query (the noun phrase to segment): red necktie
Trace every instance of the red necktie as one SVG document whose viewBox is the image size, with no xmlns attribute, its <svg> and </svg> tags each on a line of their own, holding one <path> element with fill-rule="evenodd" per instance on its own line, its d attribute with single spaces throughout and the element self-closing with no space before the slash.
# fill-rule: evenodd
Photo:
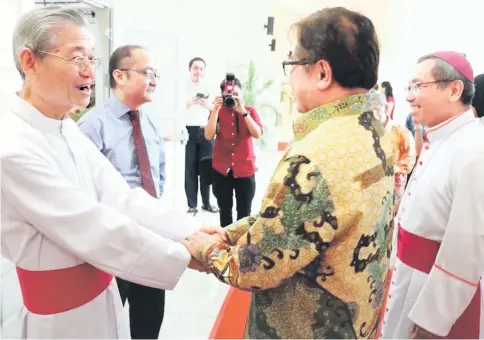
<svg viewBox="0 0 484 340">
<path fill-rule="evenodd" d="M 127 114 L 129 114 L 132 124 L 132 131 L 139 168 L 141 179 L 141 183 L 143 188 L 151 195 L 156 198 L 156 191 L 152 175 L 148 154 L 144 138 L 142 132 L 140 122 L 140 115 L 139 111 L 131 111 Z"/>
</svg>

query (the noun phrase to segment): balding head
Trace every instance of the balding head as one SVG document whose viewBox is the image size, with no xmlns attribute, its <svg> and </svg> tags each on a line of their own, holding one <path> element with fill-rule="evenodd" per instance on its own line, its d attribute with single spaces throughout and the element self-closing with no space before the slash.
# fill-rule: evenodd
<svg viewBox="0 0 484 340">
<path fill-rule="evenodd" d="M 112 54 L 110 58 L 109 64 L 110 86 L 111 88 L 115 88 L 116 84 L 113 74 L 113 72 L 117 69 L 129 67 L 133 60 L 133 52 L 136 50 L 147 50 L 143 47 L 138 45 L 124 45 L 117 48 Z"/>
</svg>

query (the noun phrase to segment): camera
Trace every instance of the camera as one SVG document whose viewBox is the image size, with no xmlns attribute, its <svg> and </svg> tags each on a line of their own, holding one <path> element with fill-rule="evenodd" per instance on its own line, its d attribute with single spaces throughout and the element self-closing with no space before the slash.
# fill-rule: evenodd
<svg viewBox="0 0 484 340">
<path fill-rule="evenodd" d="M 226 108 L 231 108 L 235 106 L 236 102 L 235 98 L 233 96 L 234 85 L 235 75 L 232 73 L 227 73 L 224 88 L 223 100 L 224 106 L 228 107 Z"/>
</svg>

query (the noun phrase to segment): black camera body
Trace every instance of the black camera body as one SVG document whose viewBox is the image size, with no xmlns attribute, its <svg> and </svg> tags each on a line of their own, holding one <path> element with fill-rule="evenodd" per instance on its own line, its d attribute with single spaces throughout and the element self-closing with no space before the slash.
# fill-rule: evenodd
<svg viewBox="0 0 484 340">
<path fill-rule="evenodd" d="M 235 106 L 236 102 L 235 98 L 233 96 L 234 85 L 235 75 L 232 73 L 227 73 L 226 75 L 226 79 L 224 89 L 224 93 L 222 97 L 224 106 L 228 108 L 231 108 Z"/>
</svg>

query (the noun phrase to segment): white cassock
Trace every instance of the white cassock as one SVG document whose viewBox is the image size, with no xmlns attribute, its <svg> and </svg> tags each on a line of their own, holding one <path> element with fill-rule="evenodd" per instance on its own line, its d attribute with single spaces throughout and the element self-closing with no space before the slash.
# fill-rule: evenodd
<svg viewBox="0 0 484 340">
<path fill-rule="evenodd" d="M 392 277 L 382 329 L 382 338 L 409 338 L 411 327 L 416 324 L 435 335 L 452 338 L 479 338 L 479 332 L 482 328 L 480 298 L 480 278 L 484 268 L 484 128 L 475 120 L 473 112 L 469 110 L 450 120 L 428 130 L 427 138 L 400 207 L 395 224 L 395 240 L 392 257 L 394 263 Z"/>
<path fill-rule="evenodd" d="M 55 120 L 48 118 L 18 96 L 14 96 L 9 108 L 0 113 L 1 201 L 1 254 L 16 265 L 23 293 L 24 307 L 20 316 L 22 338 L 130 338 L 116 283 L 112 275 L 143 285 L 169 290 L 174 288 L 190 261 L 190 253 L 178 242 L 200 228 L 196 220 L 182 212 L 167 211 L 160 202 L 141 189 L 130 189 L 126 182 L 111 164 L 81 132 L 71 119 Z M 52 277 L 60 281 L 52 286 Z M 74 308 L 66 306 L 73 303 L 79 304 Z"/>
</svg>

